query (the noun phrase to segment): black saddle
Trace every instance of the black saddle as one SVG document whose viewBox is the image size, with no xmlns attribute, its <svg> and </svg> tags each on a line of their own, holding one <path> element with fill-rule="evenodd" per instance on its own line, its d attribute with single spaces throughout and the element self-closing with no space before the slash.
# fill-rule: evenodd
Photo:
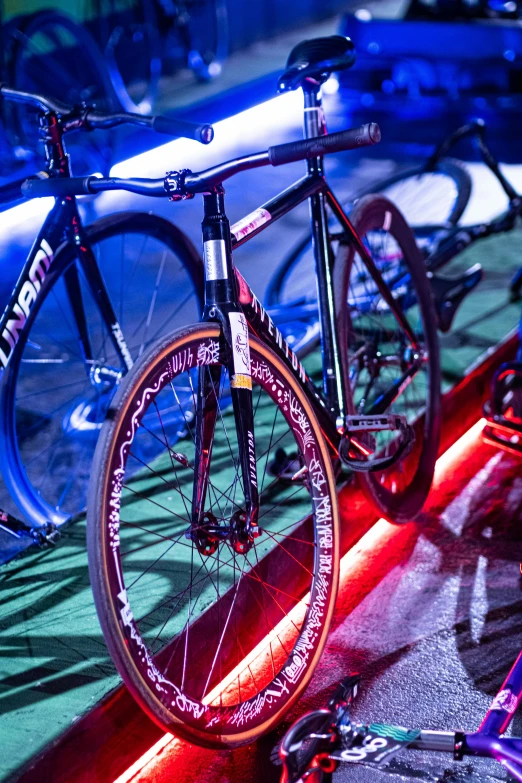
<svg viewBox="0 0 522 783">
<path fill-rule="evenodd" d="M 347 69 L 354 65 L 356 54 L 354 45 L 349 38 L 339 35 L 327 36 L 304 41 L 293 48 L 287 60 L 286 69 L 279 79 L 278 86 L 279 92 L 292 91 L 302 86 L 304 81 L 309 78 L 320 83 L 325 82 L 331 73 Z"/>
<path fill-rule="evenodd" d="M 482 266 L 478 263 L 471 267 L 459 277 L 446 277 L 429 272 L 428 277 L 430 281 L 438 324 L 440 331 L 444 333 L 449 332 L 458 308 L 466 296 L 479 284 L 483 277 Z"/>
</svg>

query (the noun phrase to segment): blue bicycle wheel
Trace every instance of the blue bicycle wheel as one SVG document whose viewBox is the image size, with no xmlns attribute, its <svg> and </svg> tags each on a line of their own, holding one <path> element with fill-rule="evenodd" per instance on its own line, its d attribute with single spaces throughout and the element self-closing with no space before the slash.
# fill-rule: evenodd
<svg viewBox="0 0 522 783">
<path fill-rule="evenodd" d="M 0 464 L 8 492 L 28 522 L 37 525 L 48 523 L 61 524 L 83 511 L 94 449 L 109 404 L 126 369 L 122 367 L 106 325 L 95 303 L 73 247 L 67 243 L 57 252 L 4 373 L 0 401 Z M 127 212 L 102 218 L 88 229 L 90 243 L 132 358 L 137 359 L 153 341 L 184 323 L 197 320 L 201 311 L 203 280 L 202 264 L 191 242 L 165 219 L 149 214 Z M 74 265 L 77 270 L 91 350 L 91 358 L 85 361 L 67 283 L 67 271 Z M 0 506 L 7 510 L 15 509 L 5 489 L 0 495 Z M 179 432 L 183 431 L 184 423 L 179 421 Z"/>
</svg>

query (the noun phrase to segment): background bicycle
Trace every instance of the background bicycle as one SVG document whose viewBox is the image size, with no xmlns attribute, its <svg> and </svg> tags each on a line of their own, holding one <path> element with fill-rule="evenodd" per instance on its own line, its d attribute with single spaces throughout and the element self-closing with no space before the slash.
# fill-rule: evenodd
<svg viewBox="0 0 522 783">
<path fill-rule="evenodd" d="M 439 329 L 443 332 L 449 331 L 460 305 L 483 278 L 479 264 L 458 275 L 443 276 L 439 271 L 476 241 L 496 234 L 515 230 L 522 207 L 522 200 L 513 186 L 501 171 L 485 140 L 486 129 L 483 121 L 478 120 L 457 130 L 439 144 L 424 164 L 395 174 L 391 177 L 368 185 L 353 196 L 355 202 L 367 192 L 382 193 L 396 203 L 415 232 L 417 243 L 424 257 L 433 294 Z M 266 299 L 275 320 L 298 352 L 305 356 L 317 344 L 319 337 L 316 294 L 313 284 L 314 268 L 311 238 L 304 235 L 282 262 L 268 283 Z M 460 222 L 472 195 L 472 180 L 463 163 L 445 156 L 454 145 L 469 137 L 476 139 L 479 155 L 500 185 L 508 201 L 507 207 L 493 219 L 473 225 L 467 221 L 464 229 Z M 378 263 L 392 285 L 399 291 L 409 286 L 409 279 L 394 257 L 383 255 Z M 522 276 L 522 270 L 514 275 L 510 288 L 510 296 L 516 300 L 520 295 Z"/>
<path fill-rule="evenodd" d="M 93 451 L 109 402 L 122 376 L 151 341 L 172 328 L 178 318 L 196 317 L 201 310 L 203 277 L 200 257 L 190 241 L 175 225 L 149 213 L 127 211 L 111 214 L 85 229 L 75 200 L 57 198 L 29 253 L 2 319 L 2 385 L 1 406 L 2 450 L 0 462 L 6 487 L 30 527 L 49 533 L 84 509 Z M 37 176 L 60 184 L 70 178 L 71 170 L 64 139 L 70 129 L 85 130 L 116 127 L 125 123 L 144 124 L 166 134 L 184 134 L 207 144 L 212 138 L 212 126 L 201 126 L 161 117 L 103 113 L 88 107 L 75 108 L 48 97 L 15 90 L 0 86 L 1 98 L 22 104 L 39 117 L 47 161 L 46 169 Z M 4 510 L 11 508 L 5 494 L 0 501 Z M 9 519 L 0 524 L 9 530 Z"/>
</svg>

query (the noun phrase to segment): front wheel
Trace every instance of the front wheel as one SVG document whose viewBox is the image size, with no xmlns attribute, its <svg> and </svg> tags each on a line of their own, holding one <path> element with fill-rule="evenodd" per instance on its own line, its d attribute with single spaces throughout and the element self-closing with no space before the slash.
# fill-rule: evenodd
<svg viewBox="0 0 522 783">
<path fill-rule="evenodd" d="M 424 264 L 411 230 L 398 209 L 384 197 L 370 195 L 360 200 L 349 215 L 352 224 L 385 281 L 404 320 L 402 324 L 386 303 L 361 257 L 352 244 L 340 243 L 334 267 L 334 284 L 340 348 L 345 375 L 345 386 L 350 396 L 348 413 L 357 415 L 389 413 L 402 415 L 414 430 L 415 440 L 409 453 L 398 458 L 395 464 L 386 470 L 359 474 L 363 490 L 380 514 L 393 522 L 408 522 L 421 510 L 431 486 L 440 438 L 441 414 L 440 370 L 435 314 Z M 392 457 L 397 454 L 400 443 L 397 433 L 386 430 L 366 435 L 368 449 L 378 457 Z M 414 334 L 415 344 L 408 338 L 406 323 Z"/>
<path fill-rule="evenodd" d="M 259 494 L 259 535 L 241 555 L 234 546 L 234 532 L 245 505 L 224 343 L 217 325 L 201 324 L 184 329 L 157 344 L 129 373 L 115 398 L 98 443 L 90 487 L 87 525 L 89 566 L 97 611 L 109 652 L 130 691 L 148 715 L 165 730 L 207 747 L 230 747 L 250 742 L 276 724 L 299 696 L 310 679 L 324 647 L 334 607 L 338 580 L 339 536 L 336 488 L 328 451 L 316 419 L 300 387 L 281 360 L 255 338 L 250 338 L 255 448 Z M 217 414 L 202 525 L 192 521 L 195 451 L 197 373 L 208 375 Z M 282 449 L 292 457 L 296 474 L 289 478 L 278 457 Z"/>
</svg>

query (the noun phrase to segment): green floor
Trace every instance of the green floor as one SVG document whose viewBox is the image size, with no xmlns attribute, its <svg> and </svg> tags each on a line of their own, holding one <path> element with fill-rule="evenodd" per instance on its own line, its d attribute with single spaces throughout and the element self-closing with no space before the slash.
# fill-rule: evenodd
<svg viewBox="0 0 522 783">
<path fill-rule="evenodd" d="M 0 778 L 4 780 L 88 710 L 110 689 L 117 685 L 118 679 L 108 658 L 92 601 L 87 570 L 84 523 L 80 522 L 65 531 L 57 547 L 47 551 L 29 551 L 0 569 L 0 748 Z M 507 282 L 520 261 L 519 251 L 522 236 L 520 232 L 485 241 L 461 256 L 448 273 L 478 261 L 486 268 L 485 280 L 464 305 L 451 334 L 442 339 L 446 389 L 459 378 L 476 358 L 510 331 L 517 324 L 519 305 L 507 303 Z"/>
</svg>

